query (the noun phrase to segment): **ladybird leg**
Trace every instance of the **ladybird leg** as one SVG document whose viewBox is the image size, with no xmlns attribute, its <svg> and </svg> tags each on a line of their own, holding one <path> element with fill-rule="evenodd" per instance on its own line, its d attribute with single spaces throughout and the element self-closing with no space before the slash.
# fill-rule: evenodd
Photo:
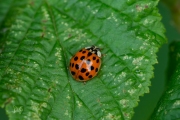
<svg viewBox="0 0 180 120">
<path fill-rule="evenodd" d="M 84 80 L 83 84 L 86 85 L 86 82 Z"/>
<path fill-rule="evenodd" d="M 108 54 L 102 54 L 101 58 L 102 57 L 104 57 Z"/>
</svg>

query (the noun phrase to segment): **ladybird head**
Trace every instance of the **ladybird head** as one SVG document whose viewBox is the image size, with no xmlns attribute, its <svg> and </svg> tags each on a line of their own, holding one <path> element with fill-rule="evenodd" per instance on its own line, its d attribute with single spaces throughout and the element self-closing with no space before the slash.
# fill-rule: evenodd
<svg viewBox="0 0 180 120">
<path fill-rule="evenodd" d="M 100 48 L 97 47 L 93 45 L 92 46 L 86 47 L 84 48 L 86 49 L 90 51 L 90 52 L 95 54 L 99 57 L 101 57 L 101 55 Z"/>
</svg>

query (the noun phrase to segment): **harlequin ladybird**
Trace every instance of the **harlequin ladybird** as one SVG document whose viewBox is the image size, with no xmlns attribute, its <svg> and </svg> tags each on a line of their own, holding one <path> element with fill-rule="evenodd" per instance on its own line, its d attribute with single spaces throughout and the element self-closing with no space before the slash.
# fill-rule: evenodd
<svg viewBox="0 0 180 120">
<path fill-rule="evenodd" d="M 71 58 L 69 67 L 70 71 L 71 74 L 74 79 L 78 81 L 87 81 L 91 79 L 96 76 L 100 68 L 101 64 L 101 55 L 100 48 L 99 48 L 95 46 L 89 46 L 91 47 L 86 47 L 80 50 Z"/>
</svg>

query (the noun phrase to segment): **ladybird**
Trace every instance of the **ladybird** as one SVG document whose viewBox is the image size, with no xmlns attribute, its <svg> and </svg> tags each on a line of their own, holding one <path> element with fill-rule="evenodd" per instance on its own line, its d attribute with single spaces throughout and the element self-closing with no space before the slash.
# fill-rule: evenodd
<svg viewBox="0 0 180 120">
<path fill-rule="evenodd" d="M 71 74 L 74 79 L 78 81 L 87 81 L 91 79 L 96 76 L 99 70 L 100 70 L 101 64 L 101 55 L 100 48 L 97 47 L 93 45 L 94 46 L 86 47 L 80 50 L 72 57 L 70 61 L 69 68 Z"/>
</svg>

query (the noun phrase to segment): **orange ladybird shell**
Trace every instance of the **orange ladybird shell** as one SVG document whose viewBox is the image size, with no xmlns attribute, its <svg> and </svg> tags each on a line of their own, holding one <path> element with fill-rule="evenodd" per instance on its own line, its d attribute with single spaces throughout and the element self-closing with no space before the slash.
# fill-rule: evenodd
<svg viewBox="0 0 180 120">
<path fill-rule="evenodd" d="M 101 55 L 100 50 L 99 48 L 95 46 L 90 46 L 92 47 L 87 47 L 82 49 L 79 51 L 71 58 L 69 67 L 70 71 L 71 74 L 74 79 L 78 81 L 87 81 L 91 79 L 96 76 L 99 70 L 100 70 L 101 64 Z"/>
</svg>

